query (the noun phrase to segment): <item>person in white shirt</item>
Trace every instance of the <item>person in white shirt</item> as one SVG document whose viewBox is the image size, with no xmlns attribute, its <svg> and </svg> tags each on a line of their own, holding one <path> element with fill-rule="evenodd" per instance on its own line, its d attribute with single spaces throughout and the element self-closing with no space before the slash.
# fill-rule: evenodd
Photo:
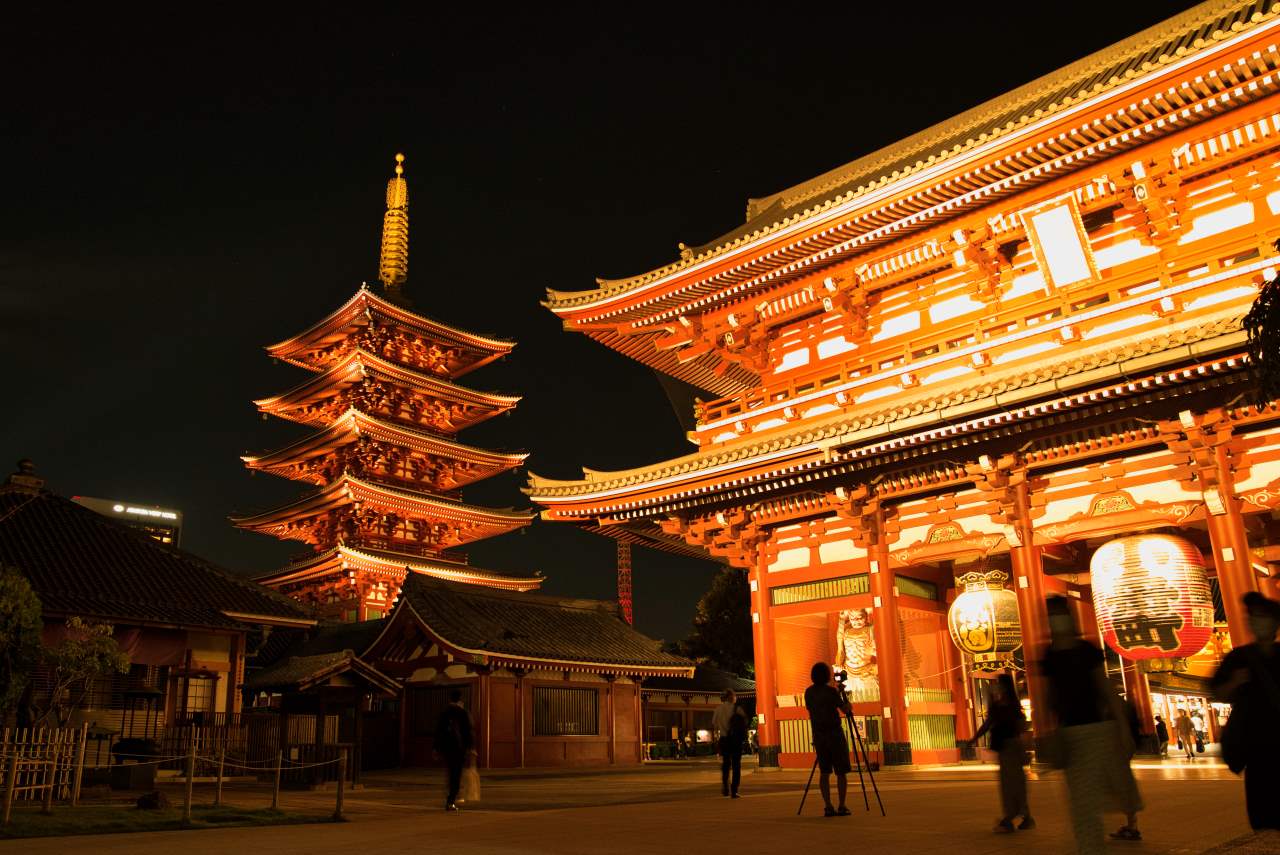
<svg viewBox="0 0 1280 855">
<path fill-rule="evenodd" d="M 732 689 L 726 689 L 721 695 L 722 702 L 716 709 L 713 715 L 713 728 L 717 731 L 722 775 L 722 795 L 737 798 L 741 777 L 740 766 L 743 747 L 747 733 L 747 725 L 745 712 L 736 702 L 736 696 Z"/>
</svg>

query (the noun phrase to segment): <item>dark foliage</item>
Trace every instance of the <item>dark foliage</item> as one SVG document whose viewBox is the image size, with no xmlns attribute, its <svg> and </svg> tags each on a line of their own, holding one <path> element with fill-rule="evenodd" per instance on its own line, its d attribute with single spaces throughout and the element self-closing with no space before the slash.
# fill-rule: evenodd
<svg viewBox="0 0 1280 855">
<path fill-rule="evenodd" d="M 750 677 L 754 675 L 750 592 L 746 574 L 739 569 L 726 567 L 715 576 L 709 589 L 699 600 L 693 623 L 693 632 L 678 645 L 678 652 L 696 661 L 744 676 Z"/>
<path fill-rule="evenodd" d="M 1248 352 L 1251 368 L 1255 381 L 1253 385 L 1253 402 L 1260 406 L 1280 397 L 1280 276 L 1273 275 L 1265 281 L 1249 312 L 1244 317 L 1243 324 L 1248 336 Z M 1274 245 L 1280 253 L 1280 239 Z"/>
</svg>

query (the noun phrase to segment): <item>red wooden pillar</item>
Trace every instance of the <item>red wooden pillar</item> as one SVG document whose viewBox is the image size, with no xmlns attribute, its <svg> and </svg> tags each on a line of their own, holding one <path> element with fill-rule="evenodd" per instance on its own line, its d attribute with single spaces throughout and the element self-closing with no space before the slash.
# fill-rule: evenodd
<svg viewBox="0 0 1280 855">
<path fill-rule="evenodd" d="M 1237 647 L 1254 641 L 1248 627 L 1247 613 L 1242 601 L 1245 594 L 1258 588 L 1252 565 L 1244 522 L 1238 500 L 1232 492 L 1223 496 L 1224 514 L 1209 514 L 1207 521 L 1214 562 L 1227 618 L 1228 628 L 1233 646 Z M 1223 494 L 1228 492 L 1232 479 L 1225 447 L 1220 445 L 1214 451 Z"/>
<path fill-rule="evenodd" d="M 880 509 L 876 513 L 869 555 L 870 584 L 875 616 L 872 624 L 876 647 L 882 721 L 882 741 L 885 765 L 911 764 L 910 736 L 902 658 L 898 606 L 892 571 L 889 565 L 889 551 L 885 528 L 884 510 Z"/>
<path fill-rule="evenodd" d="M 634 718 L 636 737 L 636 762 L 641 763 L 645 760 L 644 751 L 644 745 L 647 740 L 647 730 L 641 693 L 643 678 L 639 676 L 632 677 Z"/>
<path fill-rule="evenodd" d="M 944 630 L 941 642 L 943 649 L 942 663 L 948 670 L 948 683 L 950 687 L 955 714 L 955 736 L 958 741 L 970 740 L 975 731 L 973 715 L 968 696 L 967 678 L 963 664 L 963 657 L 951 639 L 949 633 Z"/>
<path fill-rule="evenodd" d="M 767 587 L 764 568 L 765 549 L 758 549 L 755 567 L 749 573 L 753 629 L 753 641 L 756 682 L 756 710 L 759 722 L 758 731 L 759 750 L 757 763 L 764 768 L 779 765 L 780 743 L 780 730 L 776 715 L 776 691 L 775 658 L 777 654 L 770 611 L 770 595 Z"/>
<path fill-rule="evenodd" d="M 525 705 L 524 698 L 523 669 L 512 669 L 515 676 L 515 720 L 516 738 L 517 768 L 525 768 Z"/>
<path fill-rule="evenodd" d="M 1049 638 L 1041 549 L 1033 543 L 1034 534 L 1031 519 L 1029 485 L 1025 477 L 1014 486 L 1014 526 L 1021 544 L 1010 549 L 1011 566 L 1019 609 L 1021 637 L 1030 706 L 1032 727 L 1035 737 L 1039 740 L 1049 732 L 1052 719 L 1048 697 L 1048 684 L 1038 668 Z"/>
<path fill-rule="evenodd" d="M 616 675 L 605 675 L 607 683 L 607 720 L 609 744 L 608 749 L 609 763 L 612 765 L 616 764 L 616 724 L 615 691 Z"/>
<path fill-rule="evenodd" d="M 1125 669 L 1124 678 L 1128 701 L 1133 705 L 1137 715 L 1140 733 L 1147 735 L 1154 733 L 1154 713 L 1148 677 L 1135 663 L 1125 663 Z"/>
<path fill-rule="evenodd" d="M 491 712 L 491 674 L 487 668 L 480 671 L 478 679 L 478 686 L 480 706 L 480 725 L 483 729 L 482 738 L 478 741 L 479 755 L 479 768 L 490 769 L 492 719 Z"/>
</svg>

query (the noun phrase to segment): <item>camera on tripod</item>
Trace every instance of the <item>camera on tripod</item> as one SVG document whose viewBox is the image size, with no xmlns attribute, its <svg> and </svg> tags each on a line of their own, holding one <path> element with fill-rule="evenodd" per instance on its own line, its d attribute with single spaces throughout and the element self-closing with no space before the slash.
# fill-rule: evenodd
<svg viewBox="0 0 1280 855">
<path fill-rule="evenodd" d="M 845 681 L 849 678 L 846 671 L 837 669 L 833 671 L 834 680 L 843 688 Z"/>
</svg>

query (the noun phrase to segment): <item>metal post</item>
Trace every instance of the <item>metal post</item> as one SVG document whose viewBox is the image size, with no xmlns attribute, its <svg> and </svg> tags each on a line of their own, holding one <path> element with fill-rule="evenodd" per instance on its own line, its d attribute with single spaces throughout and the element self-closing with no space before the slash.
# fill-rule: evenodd
<svg viewBox="0 0 1280 855">
<path fill-rule="evenodd" d="M 282 751 L 277 750 L 276 763 L 274 773 L 274 781 L 271 807 L 273 811 L 278 809 L 281 782 L 282 756 Z"/>
<path fill-rule="evenodd" d="M 16 785 L 17 773 L 19 762 L 19 747 L 16 741 L 7 746 L 9 759 L 3 809 L 3 825 L 7 826 L 10 820 Z"/>
<path fill-rule="evenodd" d="M 214 806 L 218 807 L 222 807 L 223 776 L 225 757 L 225 745 L 219 746 L 219 748 Z"/>
<path fill-rule="evenodd" d="M 48 757 L 44 783 L 44 795 L 41 812 L 49 815 L 52 811 L 53 794 L 56 788 L 57 776 L 57 763 L 59 743 L 53 741 L 56 737 L 51 732 Z"/>
<path fill-rule="evenodd" d="M 347 773 L 347 748 L 343 746 L 340 750 L 337 785 L 336 804 L 334 815 L 334 821 L 343 821 L 343 815 L 344 787 Z"/>
<path fill-rule="evenodd" d="M 82 785 L 84 765 L 86 757 L 86 744 L 88 723 L 82 725 L 76 753 L 75 769 L 71 797 L 72 808 L 78 806 Z"/>
<path fill-rule="evenodd" d="M 192 815 L 193 784 L 195 764 L 195 743 L 194 734 L 189 744 L 189 751 L 187 759 L 187 772 L 183 813 L 183 825 L 190 824 Z"/>
</svg>

